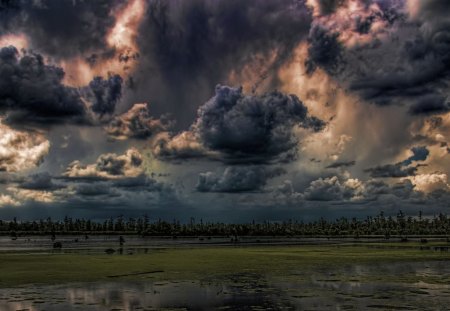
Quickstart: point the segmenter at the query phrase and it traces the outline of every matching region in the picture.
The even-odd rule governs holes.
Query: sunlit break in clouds
[[[211,220],[235,221],[333,218],[346,215],[362,217],[379,213],[396,214],[400,209],[409,213],[431,215],[448,212],[450,199],[450,6],[445,1],[383,0],[295,0],[239,1],[217,0],[182,1],[156,0],[109,0],[89,1],[57,0],[23,1],[0,2],[0,218],[78,217],[105,218],[118,215],[133,216],[148,214],[167,219],[198,217]]]

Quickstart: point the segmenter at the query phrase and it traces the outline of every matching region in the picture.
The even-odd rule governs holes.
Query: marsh
[[[122,252],[116,237],[102,242],[95,242],[88,247],[82,245],[64,250],[54,250],[42,244],[39,248],[3,250],[0,254],[0,310],[18,310],[173,310],[354,310],[368,309],[381,310],[445,310],[450,302],[450,254],[443,247],[447,242],[432,241],[426,248],[417,243],[344,242],[292,245],[245,245],[205,242],[195,245],[192,240],[180,242],[157,240],[145,245],[139,245],[138,239],[128,238]],[[116,251],[112,254],[105,254],[104,248],[112,245]]]

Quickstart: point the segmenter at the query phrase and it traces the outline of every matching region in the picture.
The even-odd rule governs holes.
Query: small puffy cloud
[[[234,167],[227,167],[221,176],[212,172],[200,173],[196,189],[201,192],[226,192],[235,193],[239,192],[260,191],[266,184],[268,179],[278,176],[286,172],[280,168],[270,169],[262,167],[243,167],[238,166]]]
[[[11,196],[10,195],[0,194],[0,207],[9,206],[17,206],[21,204],[15,199]]]
[[[164,119],[155,119],[151,116],[148,105],[144,103],[137,104],[134,104],[133,107],[126,112],[113,118],[105,129],[110,138],[121,140],[129,138],[142,139],[146,139],[152,137],[161,132],[165,132],[171,127],[172,123]]]
[[[306,106],[294,95],[288,95],[278,92],[273,92],[260,95],[244,95],[241,88],[235,88],[218,85],[214,96],[198,109],[198,116],[189,133],[184,133],[174,137],[175,142],[167,142],[157,145],[156,155],[161,157],[165,154],[176,156],[175,152],[179,151],[183,154],[190,154],[193,150],[195,155],[208,154],[205,150],[217,154],[222,160],[227,162],[260,163],[282,161],[290,161],[295,157],[297,145],[300,141],[293,131],[297,128],[306,128],[315,131],[319,131],[325,126],[324,122],[316,118],[309,116]],[[188,147],[189,152],[185,152],[179,145]],[[168,144],[176,148],[167,148]]]
[[[50,146],[49,141],[44,138],[44,136],[38,133],[16,131],[0,123],[0,171],[13,172],[18,172],[36,167],[43,161],[44,156],[48,154]]]
[[[23,189],[16,187],[11,186],[6,189],[13,194],[14,199],[21,203],[28,201],[40,202],[47,203],[51,203],[55,201],[55,197],[53,193],[54,192],[49,191],[33,190],[27,189]]]
[[[122,155],[118,155],[114,153],[103,154],[99,156],[95,164],[84,165],[79,161],[75,161],[70,164],[64,173],[63,176],[67,178],[92,179],[115,179],[125,177],[131,177],[141,175],[144,169],[142,164],[143,162],[142,156],[137,149],[131,148]]]
[[[211,157],[217,157],[220,155],[216,152],[211,152],[201,143],[200,139],[195,131],[184,131],[172,137],[167,132],[159,134],[153,146],[153,153],[159,158],[169,160],[179,160],[193,158],[200,158],[208,156]]]
[[[363,190],[363,183],[356,179],[349,179],[341,182],[337,176],[326,178],[321,178],[312,182],[308,188],[304,192],[304,199],[312,201],[332,201],[351,200],[360,197]]]

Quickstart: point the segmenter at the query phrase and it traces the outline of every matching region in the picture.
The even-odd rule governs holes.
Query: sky
[[[65,216],[101,219],[118,216],[135,217],[146,214],[153,218],[188,220],[192,218],[228,222],[301,220],[310,221],[318,218],[363,217],[383,213],[394,215],[400,210],[410,215],[448,213],[450,209],[450,4],[445,0],[154,0],[0,0],[0,219],[34,219]]]

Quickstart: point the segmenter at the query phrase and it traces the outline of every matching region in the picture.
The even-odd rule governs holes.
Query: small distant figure
[[[124,246],[123,245],[125,242],[125,238],[124,240],[123,236],[120,236],[119,238],[119,242],[120,246]]]
[[[56,239],[56,236],[53,232],[51,238],[51,239],[53,243]]]
[[[84,240],[88,240],[89,238],[90,237],[86,234],[84,238],[86,239]]]

